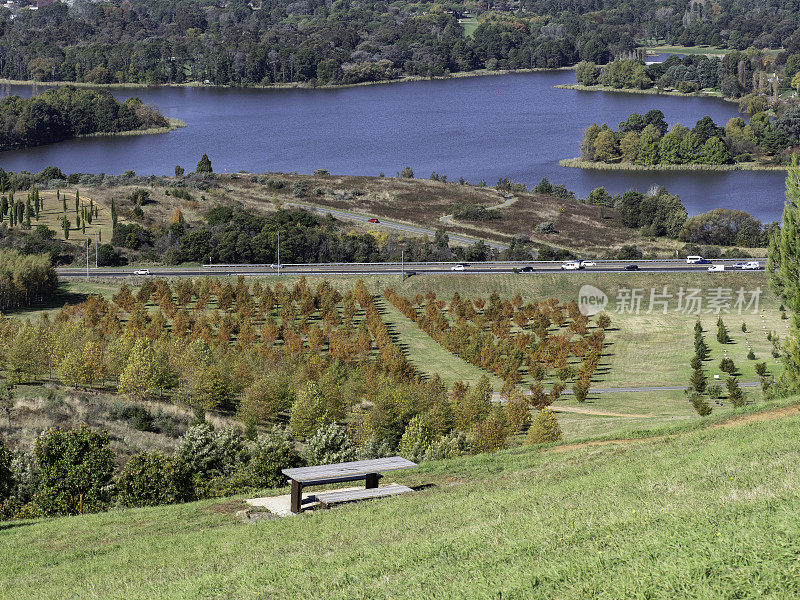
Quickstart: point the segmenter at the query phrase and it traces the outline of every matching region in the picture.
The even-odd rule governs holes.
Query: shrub
[[[94,431],[85,426],[70,431],[54,427],[43,433],[37,440],[34,451],[41,474],[40,486],[36,501],[45,515],[74,514],[98,511],[106,507],[111,499],[114,470],[114,452],[108,448],[109,438],[108,433]]]
[[[553,234],[558,233],[554,226],[553,222],[547,221],[538,223],[534,228],[534,232],[542,234]]]
[[[756,360],[756,356],[753,351],[752,349],[748,352],[747,359],[750,360]]]
[[[370,436],[357,450],[357,460],[364,460],[387,457],[395,454],[395,448],[390,439],[380,439],[375,436]]]
[[[286,483],[286,477],[281,473],[282,469],[302,466],[303,462],[290,437],[274,433],[260,439],[256,446],[250,468],[251,484],[258,487],[280,487]]]
[[[707,416],[711,414],[712,410],[711,406],[706,402],[702,395],[698,394],[693,394],[691,398],[691,402],[696,412],[702,417]]]
[[[286,184],[285,180],[277,178],[267,178],[265,184],[269,189],[280,189],[284,188]]]
[[[493,409],[487,418],[479,422],[473,426],[474,443],[474,447],[477,452],[492,452],[503,447],[505,443],[507,432],[507,427],[502,409]]]
[[[293,185],[292,193],[296,197],[303,197],[306,195],[308,187],[308,182],[305,180],[297,180]]]
[[[707,392],[710,397],[714,399],[718,399],[722,397],[723,393],[723,390],[721,386],[717,384],[708,386]]]
[[[761,377],[765,377],[767,374],[767,367],[765,362],[755,363],[755,373]]]
[[[428,461],[450,459],[471,454],[473,451],[473,444],[471,438],[464,432],[454,431],[446,435],[431,443],[424,455],[423,460]]]
[[[705,374],[700,368],[694,370],[690,379],[690,389],[691,389],[697,392],[702,393],[706,390],[707,382]]]
[[[411,167],[409,166],[405,166],[400,172],[400,177],[403,178],[414,178],[414,173]]]
[[[416,414],[408,424],[400,440],[398,448],[398,454],[413,461],[417,461],[421,460],[433,440],[433,435],[431,431],[425,424],[421,416]]]
[[[6,446],[2,438],[0,438],[0,501],[7,499],[12,493],[14,485],[14,480],[12,468],[12,453]]]
[[[220,476],[228,476],[248,462],[249,456],[242,436],[238,429],[231,428],[216,432],[206,422],[190,426],[180,440],[175,456],[178,468],[201,479],[209,479]]]
[[[738,380],[734,377],[726,379],[726,386],[730,400],[734,407],[740,407],[744,406],[746,402],[744,394],[738,384]]]
[[[514,389],[509,396],[504,406],[505,415],[509,430],[511,434],[522,432],[529,428],[531,420],[530,409],[527,401],[518,389]]]
[[[193,494],[193,488],[191,479],[186,472],[178,469],[175,460],[158,452],[139,454],[131,458],[124,466],[117,480],[118,498],[118,504],[135,507],[161,505],[190,500]]]
[[[533,419],[525,440],[524,444],[538,444],[558,441],[562,439],[562,433],[554,413],[549,409],[545,408],[538,413]]]
[[[308,439],[304,454],[307,464],[313,465],[339,463],[355,460],[355,452],[347,436],[345,428],[335,423],[331,423],[327,426],[319,429],[315,434]]]
[[[583,381],[577,381],[572,385],[573,393],[577,401],[582,403],[586,400],[589,390],[589,382]]]
[[[736,367],[732,359],[726,357],[721,360],[719,366],[720,370],[728,374],[732,374],[736,372]]]

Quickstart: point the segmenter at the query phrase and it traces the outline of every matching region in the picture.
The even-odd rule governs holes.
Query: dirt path
[[[728,428],[754,422],[762,422],[800,415],[800,405],[792,405],[771,409],[765,411],[732,418],[723,422],[710,425],[704,429]],[[664,435],[636,438],[627,438],[612,440],[602,440],[557,446],[544,450],[548,452],[565,452],[589,447],[615,445],[625,445],[633,443],[659,440],[682,434],[673,434],[672,436]]]

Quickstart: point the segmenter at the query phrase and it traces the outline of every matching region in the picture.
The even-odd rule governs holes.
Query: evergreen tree
[[[778,383],[778,388],[781,394],[789,395],[800,392],[800,323],[800,167],[797,156],[793,156],[792,164],[787,174],[786,185],[786,200],[780,229],[775,232],[770,240],[769,257],[767,267],[770,289],[778,295],[791,312],[790,323],[790,331],[784,344],[783,360],[784,368]]]
[[[118,217],[116,207],[115,201],[112,197],[111,204],[111,211],[112,229],[116,228],[117,224]]]
[[[206,153],[204,153],[201,158],[197,165],[196,170],[197,173],[212,173],[213,171],[211,162]]]

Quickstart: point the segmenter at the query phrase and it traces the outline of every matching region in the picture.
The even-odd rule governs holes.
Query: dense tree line
[[[29,147],[61,141],[85,134],[128,131],[168,126],[168,120],[153,108],[145,105],[138,98],[130,98],[121,103],[105,90],[79,89],[69,86],[48,90],[27,100],[15,95],[0,99],[0,150]]]
[[[605,125],[592,124],[586,131],[581,146],[582,160],[647,166],[668,165],[725,165],[737,162],[760,162],[772,164],[788,163],[794,147],[800,140],[800,107],[794,107],[772,122],[764,111],[753,115],[748,123],[740,117],[731,118],[724,128],[717,126],[709,116],[702,117],[691,129],[678,123],[669,130],[661,110],[652,110],[643,116],[635,113],[621,123],[616,131]]]
[[[29,306],[51,298],[57,289],[58,279],[47,255],[25,255],[15,250],[3,249],[0,252],[0,309],[4,310],[24,306]]]
[[[599,84],[619,89],[674,89],[686,93],[697,92],[701,90],[718,91],[728,98],[744,98],[741,104],[743,111],[753,113],[765,110],[768,100],[777,101],[779,92],[796,87],[795,77],[800,69],[800,53],[790,54],[785,52],[775,55],[766,51],[749,48],[745,51],[732,51],[721,57],[708,57],[704,55],[669,56],[665,61],[647,65],[636,59],[618,59],[602,67],[588,61],[576,65],[576,79],[578,83],[590,86]]]
[[[208,81],[215,84],[251,85],[288,82],[347,83],[392,79],[404,75],[428,76],[486,68],[558,67],[584,60],[601,64],[632,51],[641,39],[664,39],[671,43],[720,45],[741,50],[754,46],[800,51],[800,30],[797,6],[789,0],[779,0],[757,7],[743,0],[726,0],[709,7],[702,3],[660,2],[653,0],[563,3],[556,0],[523,1],[516,11],[499,4],[489,12],[478,6],[479,25],[471,36],[465,36],[457,17],[476,7],[461,2],[389,4],[377,0],[355,3],[345,1],[300,3],[280,0],[268,4],[238,0],[210,5],[200,0],[185,0],[178,5],[167,1],[117,0],[105,3],[79,1],[70,7],[59,2],[36,11],[0,12],[0,77],[91,82],[181,83],[188,81]]]

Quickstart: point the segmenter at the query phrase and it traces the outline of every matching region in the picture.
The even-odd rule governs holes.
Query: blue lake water
[[[584,196],[601,184],[613,193],[662,185],[680,196],[691,214],[719,207],[745,209],[765,221],[779,219],[784,201],[784,176],[783,172],[682,173],[598,172],[559,167],[559,159],[577,156],[583,132],[593,121],[615,127],[632,112],[644,113],[653,108],[662,109],[668,122],[691,126],[706,114],[722,125],[737,114],[735,105],[717,99],[556,90],[553,85],[574,82],[573,71],[549,72],[401,83],[330,90],[277,90],[185,88],[114,89],[119,99],[134,95],[156,106],[166,115],[184,120],[188,127],[163,135],[88,138],[20,151],[0,153],[0,165],[3,169],[36,171],[53,164],[65,172],[120,173],[131,169],[140,174],[173,174],[175,164],[192,171],[203,151],[209,155],[216,172],[312,171],[321,167],[339,174],[394,175],[408,164],[418,177],[427,177],[434,171],[454,179],[484,180],[492,186],[501,177],[534,185],[544,176]],[[11,86],[11,92],[30,96],[30,86]]]

